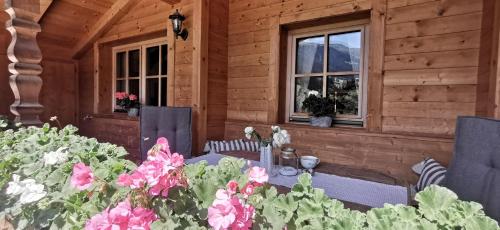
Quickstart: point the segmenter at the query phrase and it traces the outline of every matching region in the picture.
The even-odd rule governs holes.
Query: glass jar
[[[289,147],[285,147],[281,149],[281,152],[279,156],[279,173],[284,176],[293,176],[297,175],[298,171],[298,166],[299,158],[295,151],[295,149]]]

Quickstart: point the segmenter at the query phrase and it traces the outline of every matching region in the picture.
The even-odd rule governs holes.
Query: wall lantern
[[[188,31],[184,28],[183,30],[182,27],[182,23],[185,19],[185,16],[181,15],[177,9],[176,12],[173,14],[169,16],[169,18],[172,22],[173,27],[173,31],[177,39],[179,36],[184,40],[186,40],[188,36]]]

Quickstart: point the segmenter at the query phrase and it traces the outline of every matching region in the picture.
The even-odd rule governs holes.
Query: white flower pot
[[[332,122],[332,118],[328,116],[325,116],[321,117],[311,117],[311,118],[310,122],[312,126],[319,127],[331,127]]]
[[[139,109],[137,108],[129,108],[128,112],[128,116],[131,117],[137,117],[139,113]]]

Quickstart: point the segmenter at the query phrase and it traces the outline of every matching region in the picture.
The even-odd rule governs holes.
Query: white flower
[[[246,127],[244,130],[245,135],[247,139],[251,139],[253,132],[254,134],[255,129],[252,127]]]
[[[56,116],[52,116],[51,118],[50,116],[50,121],[55,121],[59,118]]]
[[[318,96],[319,94],[319,92],[314,90],[312,90],[308,92],[308,96],[315,95],[313,96]]]
[[[50,153],[45,153],[43,159],[44,157],[44,162],[45,166],[50,165],[60,164],[66,162],[68,159],[68,154],[67,152],[68,148],[66,147],[61,147],[55,151],[49,152]]]
[[[23,204],[31,203],[37,201],[41,199],[47,195],[47,191],[44,191],[44,187],[42,184],[38,184],[32,179],[27,179],[22,181],[25,185],[24,190],[20,197],[20,203]]]
[[[15,174],[13,174],[13,180],[10,182],[8,182],[8,187],[6,190],[6,194],[8,195],[15,196],[21,194],[23,190],[24,189],[22,184],[20,182],[20,176]]]
[[[287,144],[291,142],[291,140],[290,136],[286,130],[280,130],[282,131],[273,134],[273,146],[277,147],[281,147],[282,145]]]
[[[9,185],[6,191],[6,195],[14,196],[21,195],[19,201],[22,204],[32,203],[41,199],[47,195],[47,191],[44,191],[44,186],[41,184],[37,184],[35,180],[31,179],[26,179],[20,182],[20,176],[15,174],[14,173],[12,181],[8,183]]]
[[[271,126],[271,128],[273,132],[273,133],[280,132],[280,130],[281,130],[279,126]]]

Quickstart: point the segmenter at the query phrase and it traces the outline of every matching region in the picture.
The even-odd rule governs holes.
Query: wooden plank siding
[[[457,115],[476,115],[478,77],[482,33],[483,1],[458,0],[454,1],[424,0],[386,0],[387,10],[381,12],[385,29],[381,34],[369,34],[372,40],[374,35],[383,38],[378,44],[383,46],[381,57],[381,87],[371,89],[368,95],[369,104],[378,103],[369,97],[380,97],[380,106],[369,110],[367,126],[381,127],[367,129],[345,128],[315,129],[307,126],[286,124],[292,136],[294,146],[307,152],[317,154],[327,161],[375,169],[411,180],[415,179],[410,170],[410,166],[427,156],[432,156],[447,164],[450,159]],[[374,9],[384,4],[384,0],[361,1],[333,0],[308,1],[302,0],[257,0],[251,1],[229,0],[227,120],[225,139],[242,138],[242,128],[251,124],[262,128],[274,123],[272,117],[276,115],[270,104],[278,87],[270,84],[274,69],[273,51],[276,47],[272,21],[277,19],[281,23],[298,22]],[[376,15],[372,14],[372,27],[380,28],[373,20]],[[378,121],[382,122],[378,126],[373,123]],[[375,77],[371,72],[367,78]],[[371,142],[380,142],[379,146]],[[340,138],[338,132],[345,136]]]

